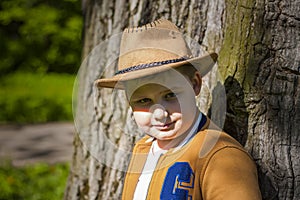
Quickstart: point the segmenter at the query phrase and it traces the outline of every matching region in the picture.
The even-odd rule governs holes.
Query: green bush
[[[43,200],[62,199],[65,188],[69,170],[69,164],[58,164],[54,165],[42,164],[36,164],[29,166],[18,168],[12,167],[10,163],[6,163],[0,167],[0,199],[15,200],[13,199]]]
[[[23,73],[19,73],[11,74],[3,78],[0,82],[1,83],[0,90],[0,122],[5,123],[9,122],[26,123],[36,123],[54,121],[70,121],[73,119],[72,112],[72,93],[75,76],[66,74],[43,74]]]
[[[2,50],[0,56],[0,76],[16,71],[40,72],[75,73],[79,68],[81,60],[81,33],[83,20],[80,0],[53,0],[49,1],[39,0],[0,0],[0,49]]]

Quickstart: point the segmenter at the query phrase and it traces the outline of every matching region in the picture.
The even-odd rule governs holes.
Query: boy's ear
[[[202,81],[201,75],[199,71],[196,71],[194,74],[194,75],[191,81],[192,81],[192,85],[195,93],[195,96],[199,95],[200,91],[201,91]]]

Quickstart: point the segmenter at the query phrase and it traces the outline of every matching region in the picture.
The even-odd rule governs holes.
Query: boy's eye
[[[151,102],[152,100],[148,98],[142,98],[144,99],[137,100],[136,103],[141,104],[145,104]]]
[[[176,94],[172,92],[171,92],[165,95],[166,100],[167,99],[171,99],[176,98]]]

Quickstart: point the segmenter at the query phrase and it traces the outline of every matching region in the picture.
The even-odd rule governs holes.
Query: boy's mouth
[[[172,122],[168,123],[160,125],[153,125],[156,129],[161,130],[166,130],[170,129],[173,125],[174,123],[175,125],[175,122]]]

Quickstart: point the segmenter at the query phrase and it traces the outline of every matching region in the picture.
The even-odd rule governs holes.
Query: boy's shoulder
[[[146,135],[140,139],[134,144],[133,153],[137,152],[141,153],[139,152],[147,153],[151,147],[152,145],[152,143],[155,139],[154,138],[149,136],[150,135]]]
[[[151,146],[153,141],[155,140],[154,138],[148,135],[146,135],[144,136],[135,143],[135,145],[139,145],[148,146],[150,145]]]
[[[211,155],[223,149],[230,148],[234,148],[244,152],[247,153],[243,146],[235,139],[231,136],[225,132],[217,130],[211,129],[204,129],[196,134],[194,138],[193,138],[191,142],[191,146],[199,146],[199,156],[201,157],[205,157],[209,155]]]
[[[198,146],[199,148],[200,154],[199,152],[200,157],[207,156],[205,155],[212,154],[222,149],[235,148],[240,150],[246,152],[242,145],[235,139],[216,125],[212,120],[205,116],[206,120],[205,124],[203,125],[201,129],[194,137],[190,143],[194,143],[190,145]]]

